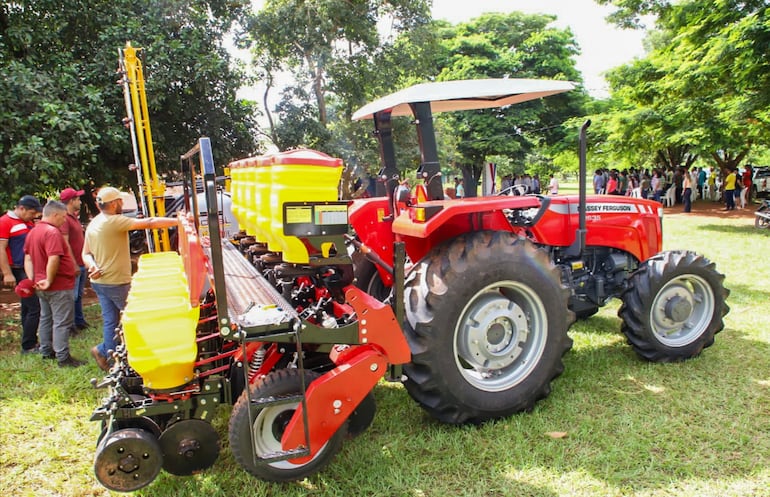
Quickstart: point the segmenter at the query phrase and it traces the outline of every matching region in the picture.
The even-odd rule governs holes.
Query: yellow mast
[[[141,175],[138,174],[139,188],[146,214],[152,217],[157,216],[161,217],[165,216],[165,184],[159,180],[156,168],[142,66],[142,62],[136,55],[142,48],[135,48],[128,42],[125,48],[119,51],[119,58],[120,68],[124,75],[123,81],[125,102],[128,115],[127,121],[131,131],[134,156]],[[151,229],[153,242],[150,246],[150,252],[155,248],[159,251],[166,251],[171,250],[169,239],[168,229]]]

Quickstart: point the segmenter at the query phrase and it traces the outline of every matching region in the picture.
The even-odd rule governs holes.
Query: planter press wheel
[[[136,428],[126,428],[114,432],[105,438],[97,449],[94,465],[96,477],[102,485],[111,490],[123,492],[131,492],[144,487],[152,482],[157,476],[163,465],[163,458],[160,445],[156,437],[147,431]]]
[[[299,402],[274,404],[261,408],[251,408],[255,416],[250,420],[249,405],[251,399],[286,396],[299,394],[301,390],[302,373],[297,369],[281,369],[267,374],[261,382],[251,385],[248,391],[244,390],[232,410],[228,430],[230,446],[235,460],[249,473],[263,480],[280,482],[300,480],[319,471],[329,463],[340,449],[343,440],[347,434],[346,423],[321,447],[310,461],[296,465],[290,460],[270,462],[255,462],[255,458],[268,456],[282,450],[281,439],[286,427],[297,409]],[[305,369],[304,383],[306,387],[320,375]],[[252,435],[256,445],[252,448]]]
[[[197,419],[179,421],[166,428],[160,436],[159,441],[163,456],[163,469],[172,474],[179,476],[187,476],[206,469],[213,465],[218,457],[220,449],[220,441],[217,433],[210,423]]]

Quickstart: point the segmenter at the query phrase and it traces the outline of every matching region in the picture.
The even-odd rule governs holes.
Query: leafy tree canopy
[[[690,0],[679,2],[637,2],[626,0],[608,1],[619,8],[616,18],[628,20],[641,14],[656,13],[658,32],[653,40],[651,51],[647,58],[611,71],[609,77],[617,107],[608,121],[615,132],[610,138],[617,146],[628,145],[648,161],[667,165],[686,164],[698,155],[709,157],[721,167],[735,167],[748,155],[755,144],[768,141],[769,97],[766,91],[770,70],[766,54],[770,33],[766,1],[736,1],[714,2],[703,0]]]
[[[440,80],[511,77],[568,80],[580,83],[582,78],[575,66],[574,56],[580,52],[571,31],[552,27],[553,15],[531,15],[515,12],[509,14],[486,14],[469,22],[444,28],[440,34],[444,51],[438,76]],[[566,143],[565,138],[569,131],[563,124],[569,117],[583,114],[586,97],[582,89],[543,99],[510,106],[506,108],[448,113],[440,117],[450,123],[448,127],[457,137],[453,161],[463,170],[467,185],[476,185],[484,162],[494,156],[505,156],[513,164],[538,163],[537,171],[544,175],[551,162],[545,158],[544,147],[576,147],[574,142]],[[475,190],[466,186],[466,191],[471,193]]]
[[[133,161],[128,134],[120,121],[125,115],[122,87],[116,84],[117,50],[129,41],[145,50],[144,68],[158,171],[174,170],[180,156],[202,135],[211,136],[219,162],[254,151],[254,105],[236,99],[235,92],[243,81],[242,73],[232,65],[222,40],[247,10],[248,4],[221,0],[198,1],[130,2],[123,0],[75,0],[65,3],[48,0],[21,0],[0,5],[0,64],[4,77],[0,79],[0,179],[6,186],[0,194],[2,205],[9,206],[24,193],[50,195],[66,186],[100,185],[108,182],[131,185],[134,181],[126,166]]]

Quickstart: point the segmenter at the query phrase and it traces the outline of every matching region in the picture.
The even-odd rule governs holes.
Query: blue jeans
[[[724,194],[726,205],[726,209],[731,210],[735,208],[735,201],[734,193],[735,195],[735,190],[726,190],[725,189]]]
[[[115,350],[116,344],[116,330],[120,321],[120,313],[125,307],[130,287],[130,284],[116,285],[108,285],[96,283],[92,281],[91,284],[98,298],[101,308],[103,323],[103,342],[96,347],[98,351],[104,358],[110,358],[111,356],[108,351]]]
[[[74,293],[74,326],[84,326],[86,322],[83,311],[82,301],[85,285],[87,272],[85,266],[79,266],[79,272],[76,271]]]
[[[69,347],[69,335],[73,320],[73,296],[71,290],[46,291],[37,290],[41,311],[39,321],[40,352],[44,355],[55,354],[56,359],[60,362],[67,360],[70,356]]]

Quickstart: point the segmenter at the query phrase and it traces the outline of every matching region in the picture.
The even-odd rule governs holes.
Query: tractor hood
[[[575,84],[568,81],[529,79],[476,79],[426,83],[413,86],[388,95],[366,105],[353,114],[352,119],[357,120],[372,118],[375,113],[389,110],[392,116],[412,115],[411,103],[430,102],[432,113],[500,107],[536,99],[568,91],[575,88]]]

